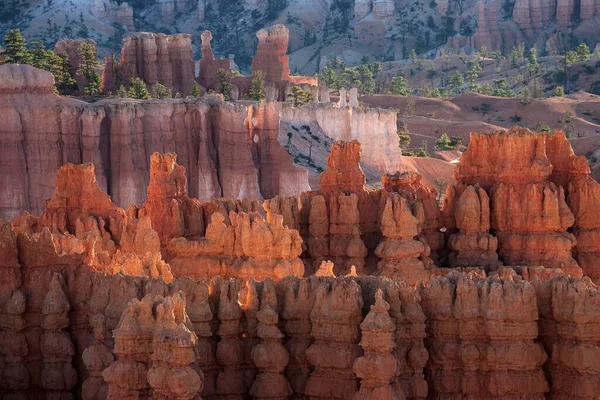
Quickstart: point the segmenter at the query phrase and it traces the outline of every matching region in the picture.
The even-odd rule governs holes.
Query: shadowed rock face
[[[186,34],[167,35],[144,32],[140,32],[124,39],[119,64],[115,65],[108,63],[105,67],[103,86],[106,92],[114,89],[117,82],[128,86],[132,79],[138,77],[145,81],[149,87],[159,83],[171,89],[174,95],[178,93],[184,95],[188,94],[195,80],[192,44],[191,36]],[[114,73],[107,73],[110,68]]]
[[[597,226],[598,184],[590,179],[580,160],[567,150],[564,134],[540,135],[517,129],[507,132],[473,136],[462,165],[441,214],[431,206],[432,194],[413,174],[385,175],[382,190],[365,190],[358,142],[334,143],[320,192],[305,192],[299,198],[279,196],[265,202],[266,218],[259,213],[257,201],[214,200],[204,204],[188,195],[186,174],[173,153],[151,155],[147,199],[142,206],[121,209],[102,191],[93,165],[64,165],[56,172],[55,189],[39,217],[24,214],[0,226],[0,396],[33,397],[45,392],[54,397],[117,398],[133,395],[183,399],[239,397],[351,399],[423,399],[432,397],[521,398],[541,400],[547,396],[595,399],[598,373],[592,357],[598,345],[598,287],[580,272],[592,271]],[[432,226],[449,230],[448,258],[457,268],[438,268],[429,257]],[[524,157],[540,166],[519,176],[501,170],[523,162],[495,144],[520,142]],[[513,268],[498,265],[514,258],[521,264]],[[315,275],[303,277],[307,272],[323,261]],[[26,69],[18,79],[31,80]]]

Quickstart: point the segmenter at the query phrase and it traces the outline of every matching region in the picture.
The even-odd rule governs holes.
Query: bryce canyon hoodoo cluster
[[[93,106],[53,96],[47,76],[26,67],[9,66],[0,70],[14,82],[0,94],[8,104],[3,171],[2,216],[8,220],[0,228],[0,393],[5,396],[99,399],[138,398],[376,399],[475,398],[595,398],[598,391],[596,351],[600,318],[597,314],[598,245],[600,185],[590,178],[586,160],[574,154],[563,132],[537,134],[521,128],[490,134],[473,134],[440,209],[438,194],[423,184],[421,177],[408,171],[382,175],[382,189],[367,189],[360,164],[361,145],[358,141],[334,142],[317,190],[308,190],[305,172],[296,169],[276,141],[279,112],[277,103],[229,104],[182,100],[168,102],[107,100]],[[36,112],[47,115],[43,128],[26,115],[31,97],[36,96]],[[236,131],[257,137],[256,147],[240,147],[233,138]],[[178,154],[165,152],[157,135],[168,135]],[[39,133],[57,138],[52,144]]]
[[[600,141],[600,0],[60,0],[0,0],[0,187],[0,399],[165,400],[564,400],[600,400]]]

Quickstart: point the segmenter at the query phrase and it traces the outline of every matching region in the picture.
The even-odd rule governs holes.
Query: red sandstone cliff
[[[49,73],[27,66],[0,65],[0,105],[7,120],[2,130],[2,162],[0,174],[9,194],[0,198],[0,218],[13,218],[25,210],[39,215],[46,199],[51,197],[53,176],[60,166],[69,163],[94,163],[96,178],[101,188],[109,193],[116,204],[126,208],[131,204],[141,205],[145,201],[150,169],[150,155],[156,152],[176,152],[180,163],[184,166],[190,194],[204,202],[219,197],[260,199],[278,194],[296,195],[308,189],[307,172],[296,167],[277,141],[279,118],[277,104],[228,104],[206,100],[186,100],[168,101],[104,100],[92,105],[52,94],[53,78]]]

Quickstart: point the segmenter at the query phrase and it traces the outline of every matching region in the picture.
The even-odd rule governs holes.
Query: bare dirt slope
[[[424,140],[428,145],[428,149],[433,150],[436,140],[444,133],[453,136],[463,137],[463,143],[467,145],[470,132],[490,132],[518,125],[534,130],[546,130],[563,129],[567,134],[577,154],[589,156],[600,148],[600,97],[584,93],[577,93],[567,97],[553,97],[545,99],[533,99],[526,105],[517,98],[493,97],[472,93],[448,99],[436,99],[416,97],[381,95],[363,96],[360,100],[366,106],[396,109],[402,122],[411,138],[411,148],[419,147]]]

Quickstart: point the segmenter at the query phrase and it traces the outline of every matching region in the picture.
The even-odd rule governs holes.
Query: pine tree
[[[563,86],[557,86],[554,92],[554,96],[557,97],[564,97],[565,95],[565,91]]]
[[[140,77],[136,77],[131,80],[130,86],[128,92],[128,97],[136,99],[149,99],[150,97],[146,84]]]
[[[69,69],[70,67],[68,53],[62,52],[57,54],[51,51],[48,52],[51,54],[50,65],[50,72],[55,76],[55,87],[60,94],[69,94],[77,88],[77,84]]]
[[[428,151],[428,146],[426,141],[424,140],[423,140],[421,145],[417,150],[415,153],[415,156],[418,157],[430,157],[430,153]]]
[[[418,57],[417,56],[415,49],[413,48],[410,53],[409,58],[410,59],[412,64],[414,64]]]
[[[31,43],[32,47],[30,52],[31,56],[31,65],[37,68],[49,71],[50,67],[50,63],[52,55],[48,53],[51,53],[45,47],[42,41],[35,41]]]
[[[4,37],[4,42],[5,50],[0,55],[4,56],[3,64],[13,63],[18,64],[32,64],[32,59],[31,55],[26,49],[26,42],[19,29],[13,29],[8,31]]]
[[[506,78],[501,78],[499,79],[493,80],[492,93],[493,96],[502,97],[513,97],[515,96],[514,92],[510,88],[510,86]]]
[[[533,98],[537,98],[535,99],[542,98],[544,95],[544,93],[540,83],[538,79],[536,78],[535,78],[532,83],[532,92]]]
[[[197,82],[194,82],[191,87],[190,92],[190,96],[195,98],[199,98],[201,96],[201,92],[200,87]]]
[[[85,78],[87,82],[84,88],[84,93],[90,96],[91,100],[95,102],[96,95],[100,94],[101,78],[96,69],[100,64],[99,63],[96,56],[97,55],[95,46],[88,42],[84,42],[78,50],[81,60],[78,71],[76,71]]]
[[[325,66],[319,74],[319,84],[328,88],[333,89],[339,89],[337,76],[335,72],[331,67]]]
[[[522,105],[527,105],[531,102],[531,98],[529,89],[526,87],[525,87],[518,92],[518,96]]]
[[[591,57],[591,52],[587,44],[586,43],[582,43],[577,47],[575,51],[576,51],[578,58],[579,61],[586,61],[590,59]]]
[[[375,89],[375,83],[371,69],[366,65],[360,65],[357,69],[360,84],[358,86],[359,92],[362,94],[372,94]]]
[[[464,78],[462,74],[458,71],[456,71],[450,75],[448,80],[448,84],[454,95],[459,95],[461,91],[461,88],[464,83]]]
[[[173,98],[173,95],[172,90],[163,85],[159,83],[156,83],[152,88],[151,93],[151,97],[157,99],[164,99]]]
[[[435,149],[441,151],[452,150],[454,147],[450,138],[446,133],[443,133],[439,139],[435,142]]]
[[[129,96],[128,92],[124,86],[122,84],[117,91],[115,95],[119,98],[128,98]]]
[[[265,73],[262,71],[257,71],[254,75],[252,79],[251,86],[248,96],[248,100],[260,101],[266,98],[264,82]]]
[[[493,91],[492,86],[488,83],[484,83],[477,88],[477,93],[485,95],[491,95]]]
[[[541,68],[538,62],[537,57],[537,49],[534,47],[532,47],[527,58],[527,70],[531,76],[539,74],[541,72]]]
[[[496,69],[498,69],[501,61],[504,59],[504,55],[503,57],[502,54],[499,50],[495,50],[492,54],[492,59],[494,59],[496,63]]]
[[[480,62],[476,60],[469,60],[467,63],[467,75],[469,82],[469,86],[471,91],[474,91],[476,86],[476,82],[482,72],[482,68]]]
[[[293,86],[291,90],[291,96],[294,107],[298,107],[308,103],[314,99],[313,93],[309,91],[305,90],[298,86]]]
[[[397,76],[392,78],[387,88],[387,92],[394,95],[398,95],[407,96],[412,92],[408,86],[406,78],[402,76]]]
[[[231,95],[232,87],[231,80],[233,77],[231,72],[220,68],[217,72],[217,76],[219,81],[219,92],[223,95],[225,100],[228,101],[232,100]]]

